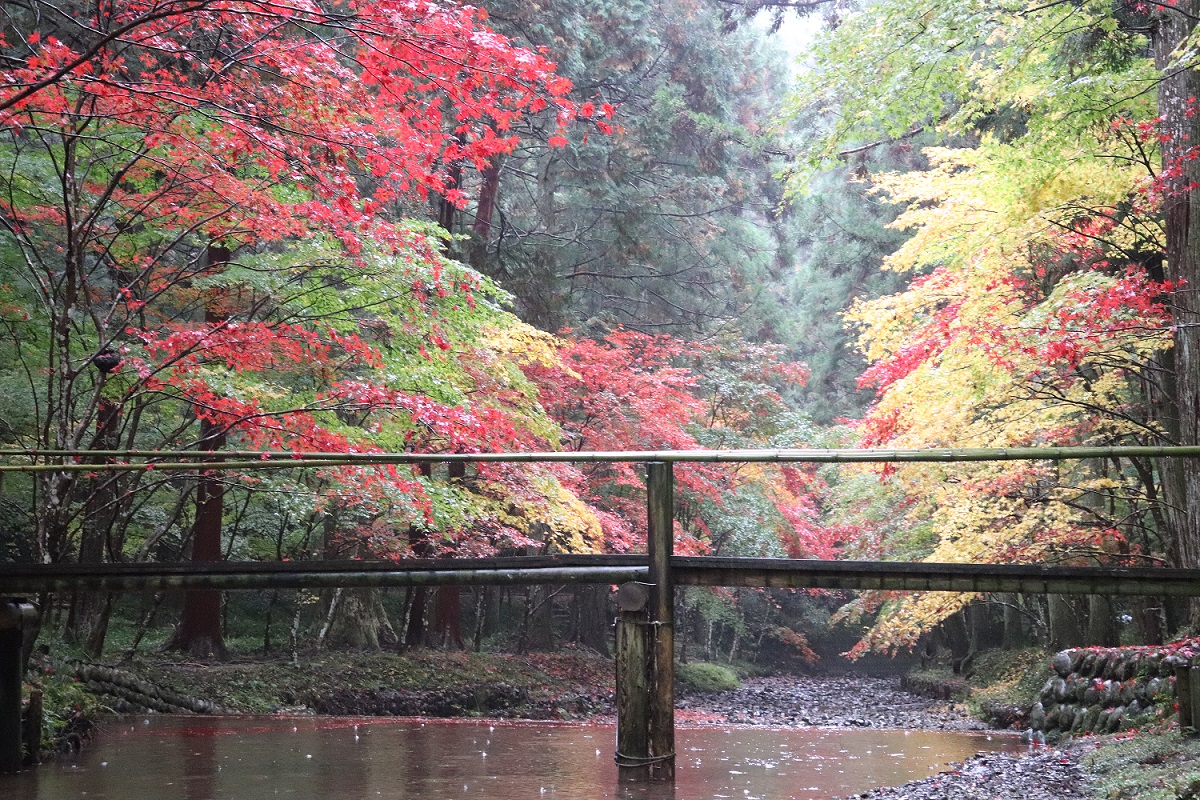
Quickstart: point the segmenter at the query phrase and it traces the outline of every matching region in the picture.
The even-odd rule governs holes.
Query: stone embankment
[[[1033,704],[1028,716],[1029,727],[1048,736],[1070,733],[1107,733],[1139,727],[1174,710],[1174,669],[1170,656],[1154,648],[1087,648],[1060,652],[1052,660],[1053,675],[1046,683],[1037,702]]]

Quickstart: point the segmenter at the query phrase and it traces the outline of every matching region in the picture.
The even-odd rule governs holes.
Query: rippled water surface
[[[64,757],[34,770],[0,780],[0,796],[14,800],[62,800],[66,798],[256,800],[263,798],[418,798],[425,800],[478,797],[494,800],[633,798],[771,798],[826,798],[919,779],[980,750],[1013,750],[1022,747],[1011,738],[978,734],[860,730],[789,730],[754,728],[682,728],[677,731],[677,779],[675,789],[619,786],[613,759],[615,733],[612,726],[585,724],[515,723],[333,718],[214,718],[137,716],[106,722],[102,735],[76,757]]]

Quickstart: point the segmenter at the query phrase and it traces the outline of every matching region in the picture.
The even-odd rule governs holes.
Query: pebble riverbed
[[[965,731],[989,730],[988,726],[969,715],[962,705],[924,698],[901,690],[897,679],[854,676],[764,678],[747,680],[741,688],[730,692],[694,693],[680,699],[676,705],[684,715],[696,711],[700,724],[793,727],[890,728]],[[897,787],[879,789],[853,796],[875,800],[1071,800],[1088,797],[1089,779],[1078,764],[1085,748],[1031,746],[1027,752],[1013,754],[987,753],[950,765],[946,771],[926,779]]]

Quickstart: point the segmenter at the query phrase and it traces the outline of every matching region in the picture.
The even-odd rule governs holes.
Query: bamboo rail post
[[[21,713],[21,698],[23,674],[22,649],[27,629],[36,622],[36,610],[32,605],[18,600],[9,600],[0,604],[0,774],[9,774],[19,772],[23,765],[23,743]]]
[[[1197,724],[1198,712],[1200,708],[1200,666],[1194,659],[1190,659],[1184,670],[1189,674],[1189,700],[1191,729],[1185,732],[1193,736],[1200,735],[1200,728]],[[1184,704],[1180,701],[1181,717]],[[1184,727],[1181,720],[1181,729]]]
[[[614,760],[618,767],[618,780],[622,783],[630,782],[643,783],[650,780],[648,660],[646,605],[650,595],[645,584],[630,582],[621,586],[617,594],[617,601],[620,611],[616,631],[616,682],[617,738]]]
[[[673,551],[674,510],[673,505],[673,472],[671,462],[655,461],[647,463],[648,517],[648,549],[651,587],[650,604],[652,655],[650,694],[650,735],[651,779],[674,782],[675,774],[674,683],[674,586],[670,563]]]
[[[1186,734],[1194,730],[1194,725],[1192,701],[1193,695],[1191,684],[1192,678],[1189,662],[1177,657],[1173,659],[1168,658],[1167,662],[1172,666],[1175,678],[1174,689],[1176,701],[1178,721],[1181,732]]]

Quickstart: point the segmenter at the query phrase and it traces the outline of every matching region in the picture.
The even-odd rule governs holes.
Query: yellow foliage
[[[506,510],[500,515],[503,521],[533,538],[549,537],[552,551],[567,553],[603,553],[603,533],[600,521],[591,509],[550,474],[541,474],[530,479],[531,487],[537,494],[536,498],[514,503],[511,510]]]
[[[1033,295],[1041,252],[1056,251],[1064,222],[1081,208],[1115,208],[1136,186],[1136,172],[1092,154],[1019,150],[988,141],[974,150],[929,149],[929,171],[878,176],[875,189],[893,202],[908,204],[894,225],[914,234],[887,262],[888,269],[925,273],[899,294],[854,304],[845,318],[860,329],[859,348],[872,365],[900,365],[878,379],[884,387],[868,419],[884,422],[886,445],[899,448],[1000,447],[1109,443],[1155,434],[1150,424],[1122,411],[1133,401],[1130,373],[1169,344],[1169,331],[1132,324],[1089,344],[1086,361],[1070,369],[1047,362],[1047,347],[1072,335],[1056,323],[1062,310],[1078,310],[1081,298],[1114,287],[1120,275],[1084,269],[1052,281],[1044,296]],[[892,489],[905,498],[890,526],[924,531],[922,556],[929,562],[1033,562],[1105,555],[1097,531],[1102,519],[1099,499],[1145,505],[1144,489],[1136,477],[1104,473],[1107,463],[1002,463],[899,466],[890,479]],[[857,603],[869,607],[882,600],[883,612],[863,642],[882,650],[912,644],[916,637],[971,601],[971,595],[928,593],[919,595],[868,595]],[[1120,251],[1146,232],[1116,228],[1106,234],[1111,248]]]
[[[513,317],[504,328],[490,327],[483,330],[481,339],[484,346],[494,352],[503,356],[520,365],[538,365],[548,367],[554,367],[560,364],[558,353],[563,344],[561,340],[549,333],[540,330]]]

